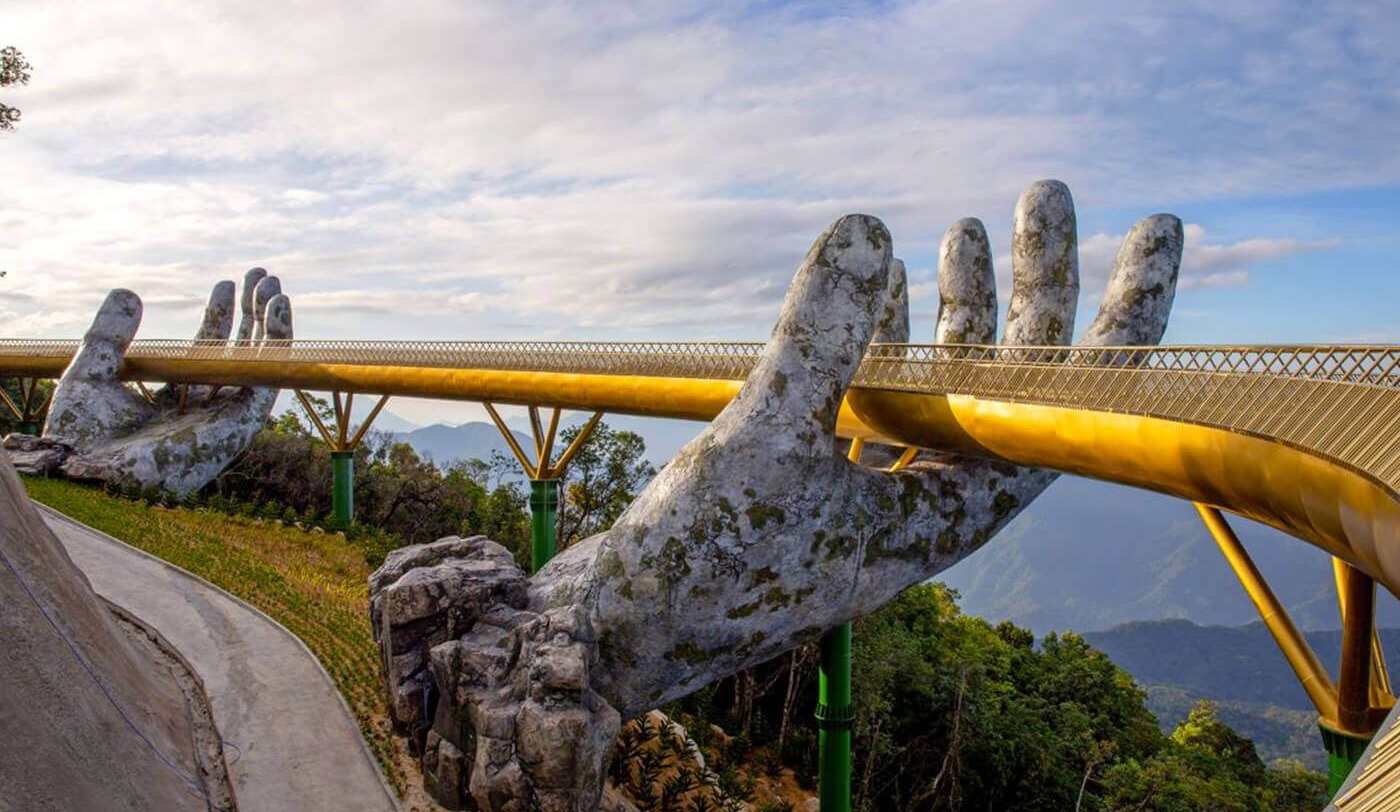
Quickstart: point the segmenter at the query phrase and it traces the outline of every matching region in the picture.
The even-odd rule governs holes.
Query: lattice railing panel
[[[1149,416],[1218,427],[1281,440],[1358,468],[1400,491],[1400,396],[1400,348],[1381,346],[1150,347],[1123,348],[919,345],[879,345],[872,347],[855,378],[855,386],[934,394],[948,394]],[[757,343],[460,342],[292,341],[260,344],[150,340],[133,342],[128,354],[132,358],[297,364],[337,364],[505,370],[735,380],[747,378],[764,349]],[[76,341],[0,340],[0,373],[6,358],[68,358],[78,349]]]

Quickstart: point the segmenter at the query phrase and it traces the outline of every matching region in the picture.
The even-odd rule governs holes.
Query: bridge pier
[[[820,812],[848,812],[852,809],[851,782],[853,769],[852,734],[854,715],[852,704],[852,624],[848,622],[835,628],[822,638],[819,677],[819,697],[815,715],[819,725],[819,768],[818,787]]]
[[[354,511],[354,450],[334,450],[330,452],[332,473],[332,515],[339,524],[348,525],[353,521]]]
[[[312,399],[302,390],[295,390],[295,394],[313,426],[330,451],[332,484],[332,517],[338,525],[347,526],[354,522],[354,459],[356,451],[372,423],[389,400],[389,395],[382,395],[365,420],[355,430],[351,428],[351,410],[355,393],[346,393],[343,398],[339,391],[331,391],[334,426],[329,428],[318,412]]]
[[[529,503],[532,523],[531,552],[531,572],[539,571],[554,555],[556,550],[557,511],[559,502],[559,479],[532,479]]]
[[[532,405],[528,407],[535,453],[533,460],[525,452],[492,403],[483,401],[484,407],[529,479],[531,486],[529,502],[532,526],[530,568],[532,573],[543,567],[556,554],[557,514],[559,503],[559,483],[567,467],[590,436],[603,416],[604,411],[596,411],[557,460],[553,460],[553,447],[558,434],[558,426],[562,411],[559,407],[552,408],[547,426],[543,423],[538,406]]]

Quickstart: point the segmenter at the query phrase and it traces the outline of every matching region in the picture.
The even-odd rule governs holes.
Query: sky
[[[1187,248],[1168,343],[1398,342],[1400,190],[1400,5],[1380,2],[1067,2],[990,0],[938,2],[451,2],[292,0],[284,3],[0,0],[0,44],[17,46],[34,66],[29,86],[0,89],[0,101],[24,111],[16,131],[0,134],[0,332],[13,337],[78,337],[109,288],[133,288],[146,303],[142,338],[192,336],[210,286],[258,264],[279,275],[292,299],[298,337],[336,339],[764,340],[791,275],[814,237],[840,214],[860,211],[883,218],[911,272],[914,340],[932,339],[938,242],[952,220],[973,215],[987,223],[1002,280],[1009,280],[1010,218],[1019,191],[1041,177],[1069,183],[1078,207],[1086,328],[1121,237],[1137,218],[1167,210],[1186,221]],[[397,401],[391,408],[416,423],[478,419],[474,406]]]

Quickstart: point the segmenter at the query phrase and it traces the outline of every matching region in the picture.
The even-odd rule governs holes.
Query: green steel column
[[[851,702],[852,625],[846,622],[823,637],[819,678],[819,700],[815,715],[819,723],[819,812],[848,812],[851,808],[852,746],[852,722],[854,718]]]
[[[555,550],[556,518],[558,503],[559,483],[557,479],[531,480],[530,506],[532,521],[532,535],[531,564],[532,572],[538,571],[554,556]]]
[[[19,421],[15,426],[15,430],[19,433],[31,435],[40,435],[42,427],[38,421]]]
[[[1360,737],[1341,732],[1324,725],[1320,725],[1323,742],[1328,754],[1328,794],[1330,798],[1336,795],[1363,754],[1370,741],[1368,737]]]
[[[332,466],[332,514],[334,519],[342,525],[348,525],[353,521],[354,451],[330,451]]]

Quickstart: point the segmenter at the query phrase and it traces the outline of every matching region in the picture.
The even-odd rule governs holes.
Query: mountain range
[[[961,593],[963,610],[994,622],[1008,619],[1042,634],[1051,630],[1102,631],[1133,620],[1186,619],[1202,625],[1238,626],[1257,620],[1259,616],[1189,502],[1145,491],[1073,477],[1063,477],[983,548],[938,577]],[[1241,518],[1231,517],[1231,524],[1300,629],[1336,629],[1340,627],[1330,556],[1319,549],[1276,530]],[[1378,624],[1400,627],[1400,605],[1384,591],[1377,598]]]
[[[457,425],[435,424],[428,426],[391,430],[398,438],[412,445],[418,453],[442,464],[471,459],[489,460],[494,452],[510,456],[511,450],[493,423],[475,421]],[[608,415],[603,420],[611,429],[633,431],[643,436],[646,441],[646,457],[658,470],[686,443],[705,428],[703,423],[614,415]],[[508,421],[507,425],[522,448],[532,453],[533,445],[528,424],[516,425],[517,421]],[[560,430],[586,422],[587,414],[571,413],[562,417]],[[377,429],[386,415],[382,415],[376,422]],[[563,450],[556,444],[556,455]]]
[[[1292,758],[1319,770],[1326,764],[1317,726],[1317,714],[1267,629],[1260,621],[1239,627],[1203,626],[1182,620],[1129,622],[1104,632],[1084,633],[1084,638],[1132,676],[1147,691],[1147,704],[1167,731],[1176,727],[1200,698],[1216,701],[1220,718],[1253,741],[1267,763],[1279,758]],[[1341,644],[1340,631],[1311,631],[1304,636],[1335,679]],[[1400,628],[1378,631],[1389,663],[1400,663]]]

